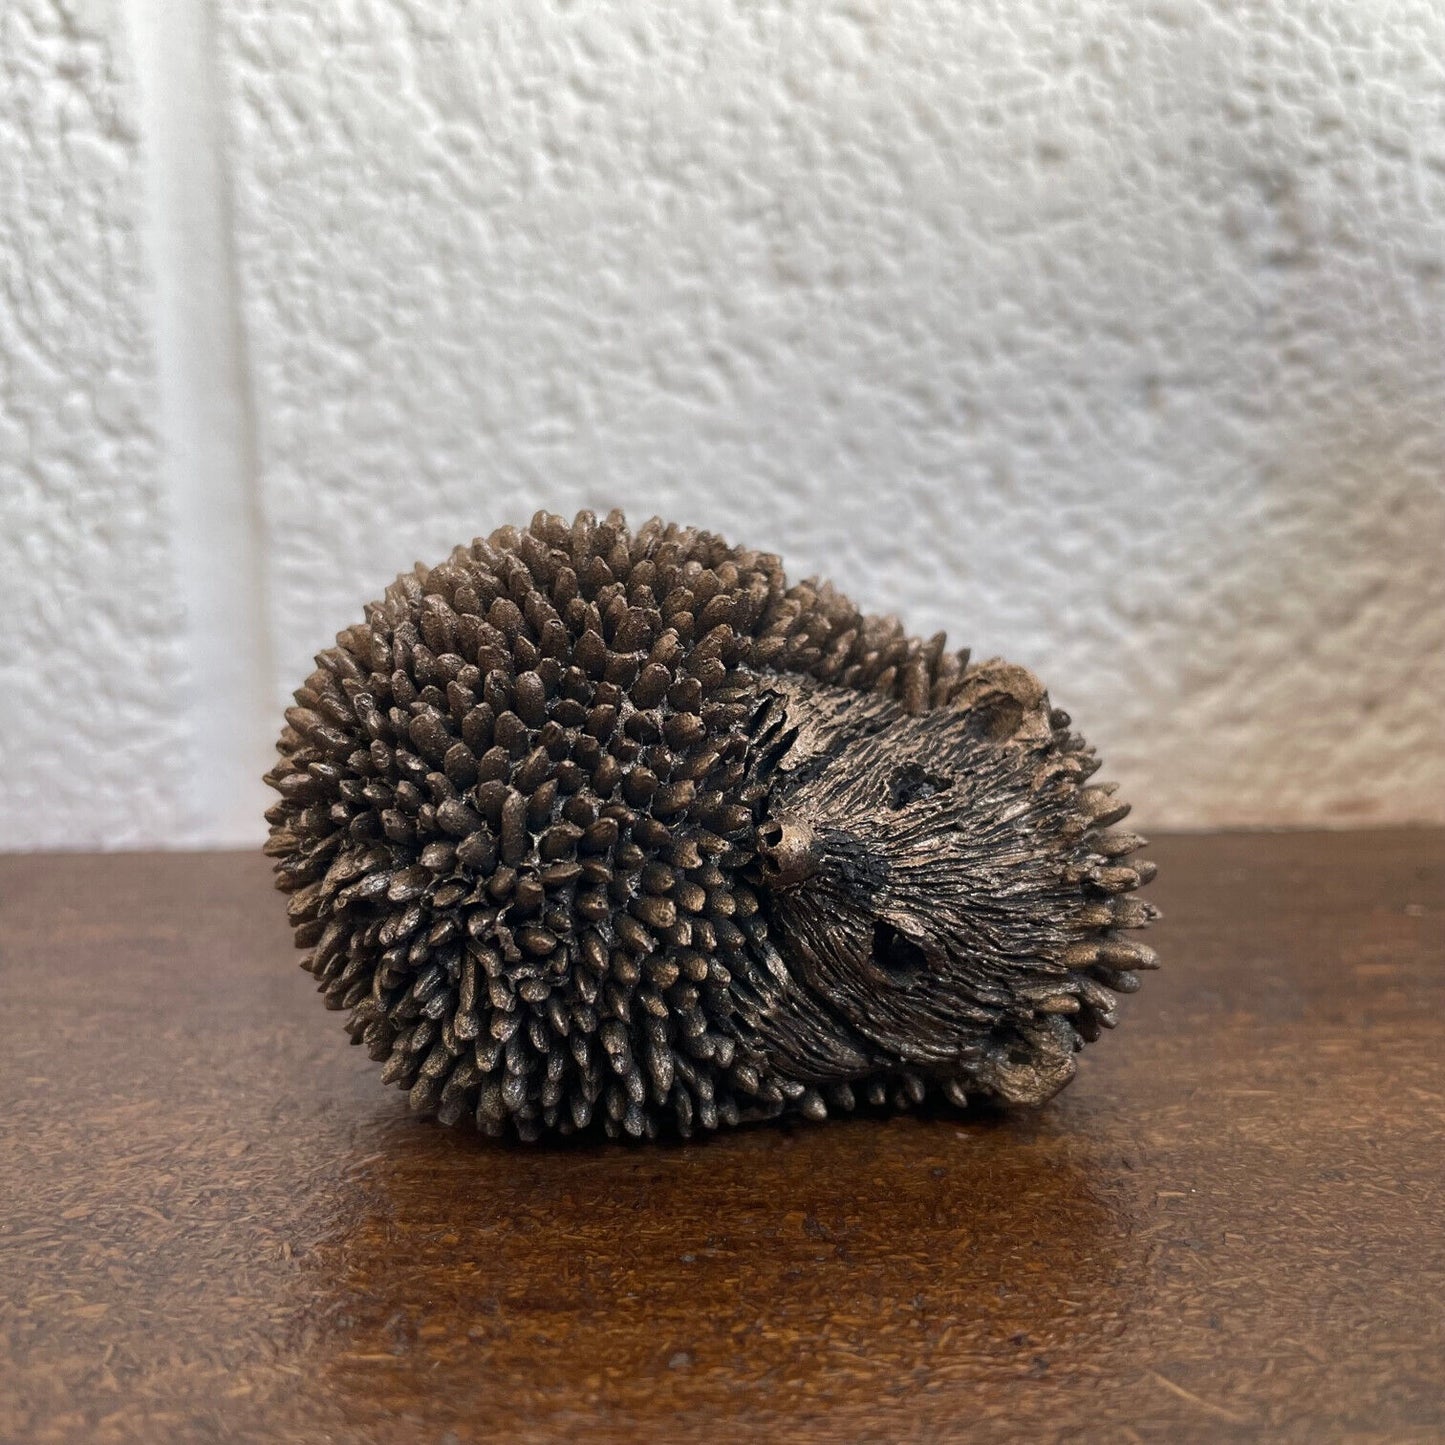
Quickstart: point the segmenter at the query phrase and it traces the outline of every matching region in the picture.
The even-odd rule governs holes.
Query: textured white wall
[[[10,649],[0,824],[11,843],[254,838],[267,732],[311,654],[400,568],[543,505],[666,513],[781,552],[795,574],[824,570],[862,603],[1035,667],[1101,750],[1150,825],[1445,820],[1445,13],[1433,0],[1251,4],[900,0],[846,5],[733,4],[467,5],[431,0],[226,0],[129,0],[144,127],[119,136],[103,182],[57,141],[47,115],[77,81],[57,50],[25,48],[49,6],[12,0],[25,43],[0,47],[0,68],[29,67],[44,104],[11,99],[2,166],[26,166],[39,213],[4,217],[5,261],[53,278],[58,325],[9,334],[28,288],[0,296],[5,340],[5,541],[22,575]],[[94,104],[127,114],[127,63],[102,7]],[[128,453],[67,396],[117,392]],[[148,682],[90,624],[117,608]],[[138,283],[130,222],[144,201],[152,285]],[[170,575],[191,621],[177,633]],[[95,742],[122,725],[125,752]],[[105,547],[89,567],[68,552]]]
[[[145,843],[196,825],[188,795],[187,731],[181,709],[181,611],[172,581],[155,425],[154,332],[138,228],[144,185],[131,63],[115,8],[105,4],[73,9],[41,0],[0,2],[0,560],[4,637],[0,650],[0,846]]]

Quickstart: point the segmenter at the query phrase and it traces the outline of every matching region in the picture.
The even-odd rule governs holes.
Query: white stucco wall
[[[1432,0],[1403,3],[989,3],[466,5],[430,0],[227,0],[129,0],[128,30],[109,25],[104,103],[126,109],[124,34],[136,51],[145,124],[101,189],[28,110],[7,120],[56,208],[95,195],[63,268],[96,281],[56,283],[65,323],[59,363],[6,362],[3,415],[57,417],[68,376],[123,375],[130,460],[122,472],[85,416],[65,424],[75,463],[41,486],[62,440],[25,425],[5,431],[4,547],[23,551],[9,703],[46,691],[65,724],[6,727],[0,826],[10,843],[255,838],[267,730],[312,653],[400,568],[541,506],[663,512],[781,552],[795,573],[825,571],[862,603],[1035,667],[1103,753],[1150,826],[1445,820],[1445,14]],[[139,696],[108,645],[54,623],[52,568],[99,535],[108,598],[136,589],[141,615],[125,620],[156,681]],[[114,712],[138,741],[122,765],[86,729]],[[160,761],[189,735],[208,762],[179,781]],[[127,223],[141,205],[151,282],[140,282]],[[52,233],[24,212],[2,259]],[[92,609],[100,595],[88,573],[67,584]],[[74,80],[40,71],[47,104]],[[168,575],[191,621],[177,634]],[[164,663],[179,638],[188,684]]]
[[[173,581],[156,432],[154,329],[140,233],[144,187],[132,65],[115,6],[64,7],[45,0],[5,0],[0,6],[0,565],[4,636],[0,649],[0,847],[144,844],[199,825],[190,808],[180,609]]]

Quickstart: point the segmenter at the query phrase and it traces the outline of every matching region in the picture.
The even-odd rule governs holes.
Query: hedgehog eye
[[[911,761],[896,771],[890,783],[890,805],[893,810],[898,810],[915,801],[930,797],[951,787],[952,779],[944,775],[927,771],[923,766]]]
[[[874,962],[891,977],[900,982],[910,981],[923,972],[927,965],[927,956],[919,945],[881,918],[874,925],[872,954]]]

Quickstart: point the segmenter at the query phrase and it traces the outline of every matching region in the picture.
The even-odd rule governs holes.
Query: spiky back
[[[779,670],[888,696],[913,713],[948,702],[962,685],[967,655],[907,637],[897,620],[866,617],[827,584],[786,585],[778,559],[654,519],[632,534],[620,514],[571,522],[546,514],[455,550],[444,564],[403,575],[325,652],[289,711],[268,783],[282,795],[268,813],[279,888],[292,894],[289,916],[329,1008],[350,1010],[349,1032],[421,1108],[450,1123],[471,1115],[486,1133],[572,1131],[599,1117],[609,1133],[650,1134],[668,1118],[685,1131],[779,1110],[802,1087],[774,1079],[731,1026],[733,974],[747,968],[765,924],[756,891],[742,879],[760,798],[747,776],[752,673]]]

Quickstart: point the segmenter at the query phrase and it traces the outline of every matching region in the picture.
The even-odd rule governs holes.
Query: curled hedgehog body
[[[329,1008],[349,1011],[348,1030],[422,1112],[527,1139],[599,1125],[610,1135],[653,1136],[794,1113],[815,1119],[862,1102],[906,1108],[936,1090],[958,1105],[975,1095],[1024,1106],[1042,1103],[1073,1077],[1077,1049],[1115,1021],[1115,994],[1133,992],[1154,954],[1124,935],[1155,915],[1133,892],[1154,870],[1128,858],[1144,840],[1110,828],[1128,811],[1109,787],[1088,785],[1097,761],[1028,671],[906,636],[896,619],[865,616],[826,583],[787,584],[778,559],[655,519],[630,532],[620,514],[546,516],[456,549],[444,564],[404,575],[318,658],[279,739],[269,846],[299,944]]]

